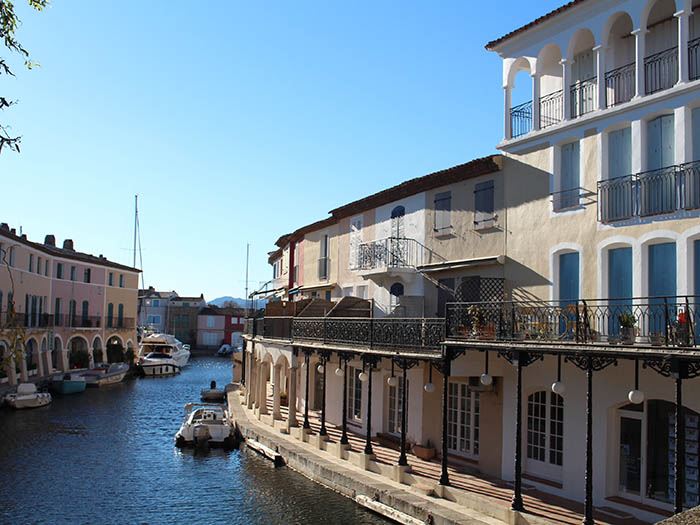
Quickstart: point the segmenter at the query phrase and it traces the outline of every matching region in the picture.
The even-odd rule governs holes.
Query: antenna
[[[133,263],[132,267],[136,269],[136,258],[137,236],[138,214],[138,193],[135,196],[135,202],[134,225],[133,248]]]

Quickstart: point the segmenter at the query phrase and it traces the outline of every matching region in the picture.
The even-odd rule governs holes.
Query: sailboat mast
[[[134,224],[133,247],[133,263],[132,267],[136,269],[136,259],[137,235],[138,213],[138,196],[136,193],[135,198],[135,205]]]
[[[249,260],[249,243],[247,243],[246,252],[246,271],[245,284],[246,318],[247,318],[249,314],[249,309],[248,286],[248,282]]]

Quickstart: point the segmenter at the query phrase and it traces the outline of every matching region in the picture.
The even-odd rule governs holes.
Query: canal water
[[[62,398],[56,396],[49,407],[20,411],[0,410],[0,523],[65,524],[137,524],[186,523],[211,524],[387,524],[384,520],[366,511],[347,498],[320,486],[286,467],[275,469],[270,463],[246,449],[229,452],[215,450],[204,454],[178,450],[173,445],[173,438],[183,418],[185,402],[199,401],[199,391],[213,379],[222,386],[230,379],[230,361],[217,358],[197,358],[177,377],[139,379]]]

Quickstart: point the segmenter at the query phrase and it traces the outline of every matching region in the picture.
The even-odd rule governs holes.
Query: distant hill
[[[234,302],[238,306],[242,308],[247,308],[245,307],[250,306],[247,301],[243,298],[239,298],[230,296],[223,296],[212,300],[207,303],[210,305],[221,307],[228,302]],[[259,308],[264,307],[265,301],[261,300],[257,300],[255,305]]]

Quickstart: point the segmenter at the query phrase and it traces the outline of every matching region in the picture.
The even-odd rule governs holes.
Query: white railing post
[[[510,113],[511,105],[511,90],[510,86],[504,86],[504,139],[508,140],[512,138],[511,121]]]
[[[631,32],[635,37],[635,98],[643,97],[645,94],[645,36],[647,32],[645,28],[640,28]]]
[[[679,69],[678,84],[683,84],[689,82],[688,52],[689,32],[689,20],[690,12],[683,9],[673,14],[678,18],[678,65]]]
[[[601,44],[593,48],[594,53],[595,51],[596,63],[597,101],[595,109],[606,109],[606,95],[605,72],[606,50]]]
[[[532,79],[532,127],[531,129],[535,131],[540,129],[540,85],[539,76],[536,72],[531,75]]]
[[[559,62],[562,66],[562,91],[563,100],[563,120],[571,120],[571,97],[570,74],[570,63],[567,59],[563,59]]]

